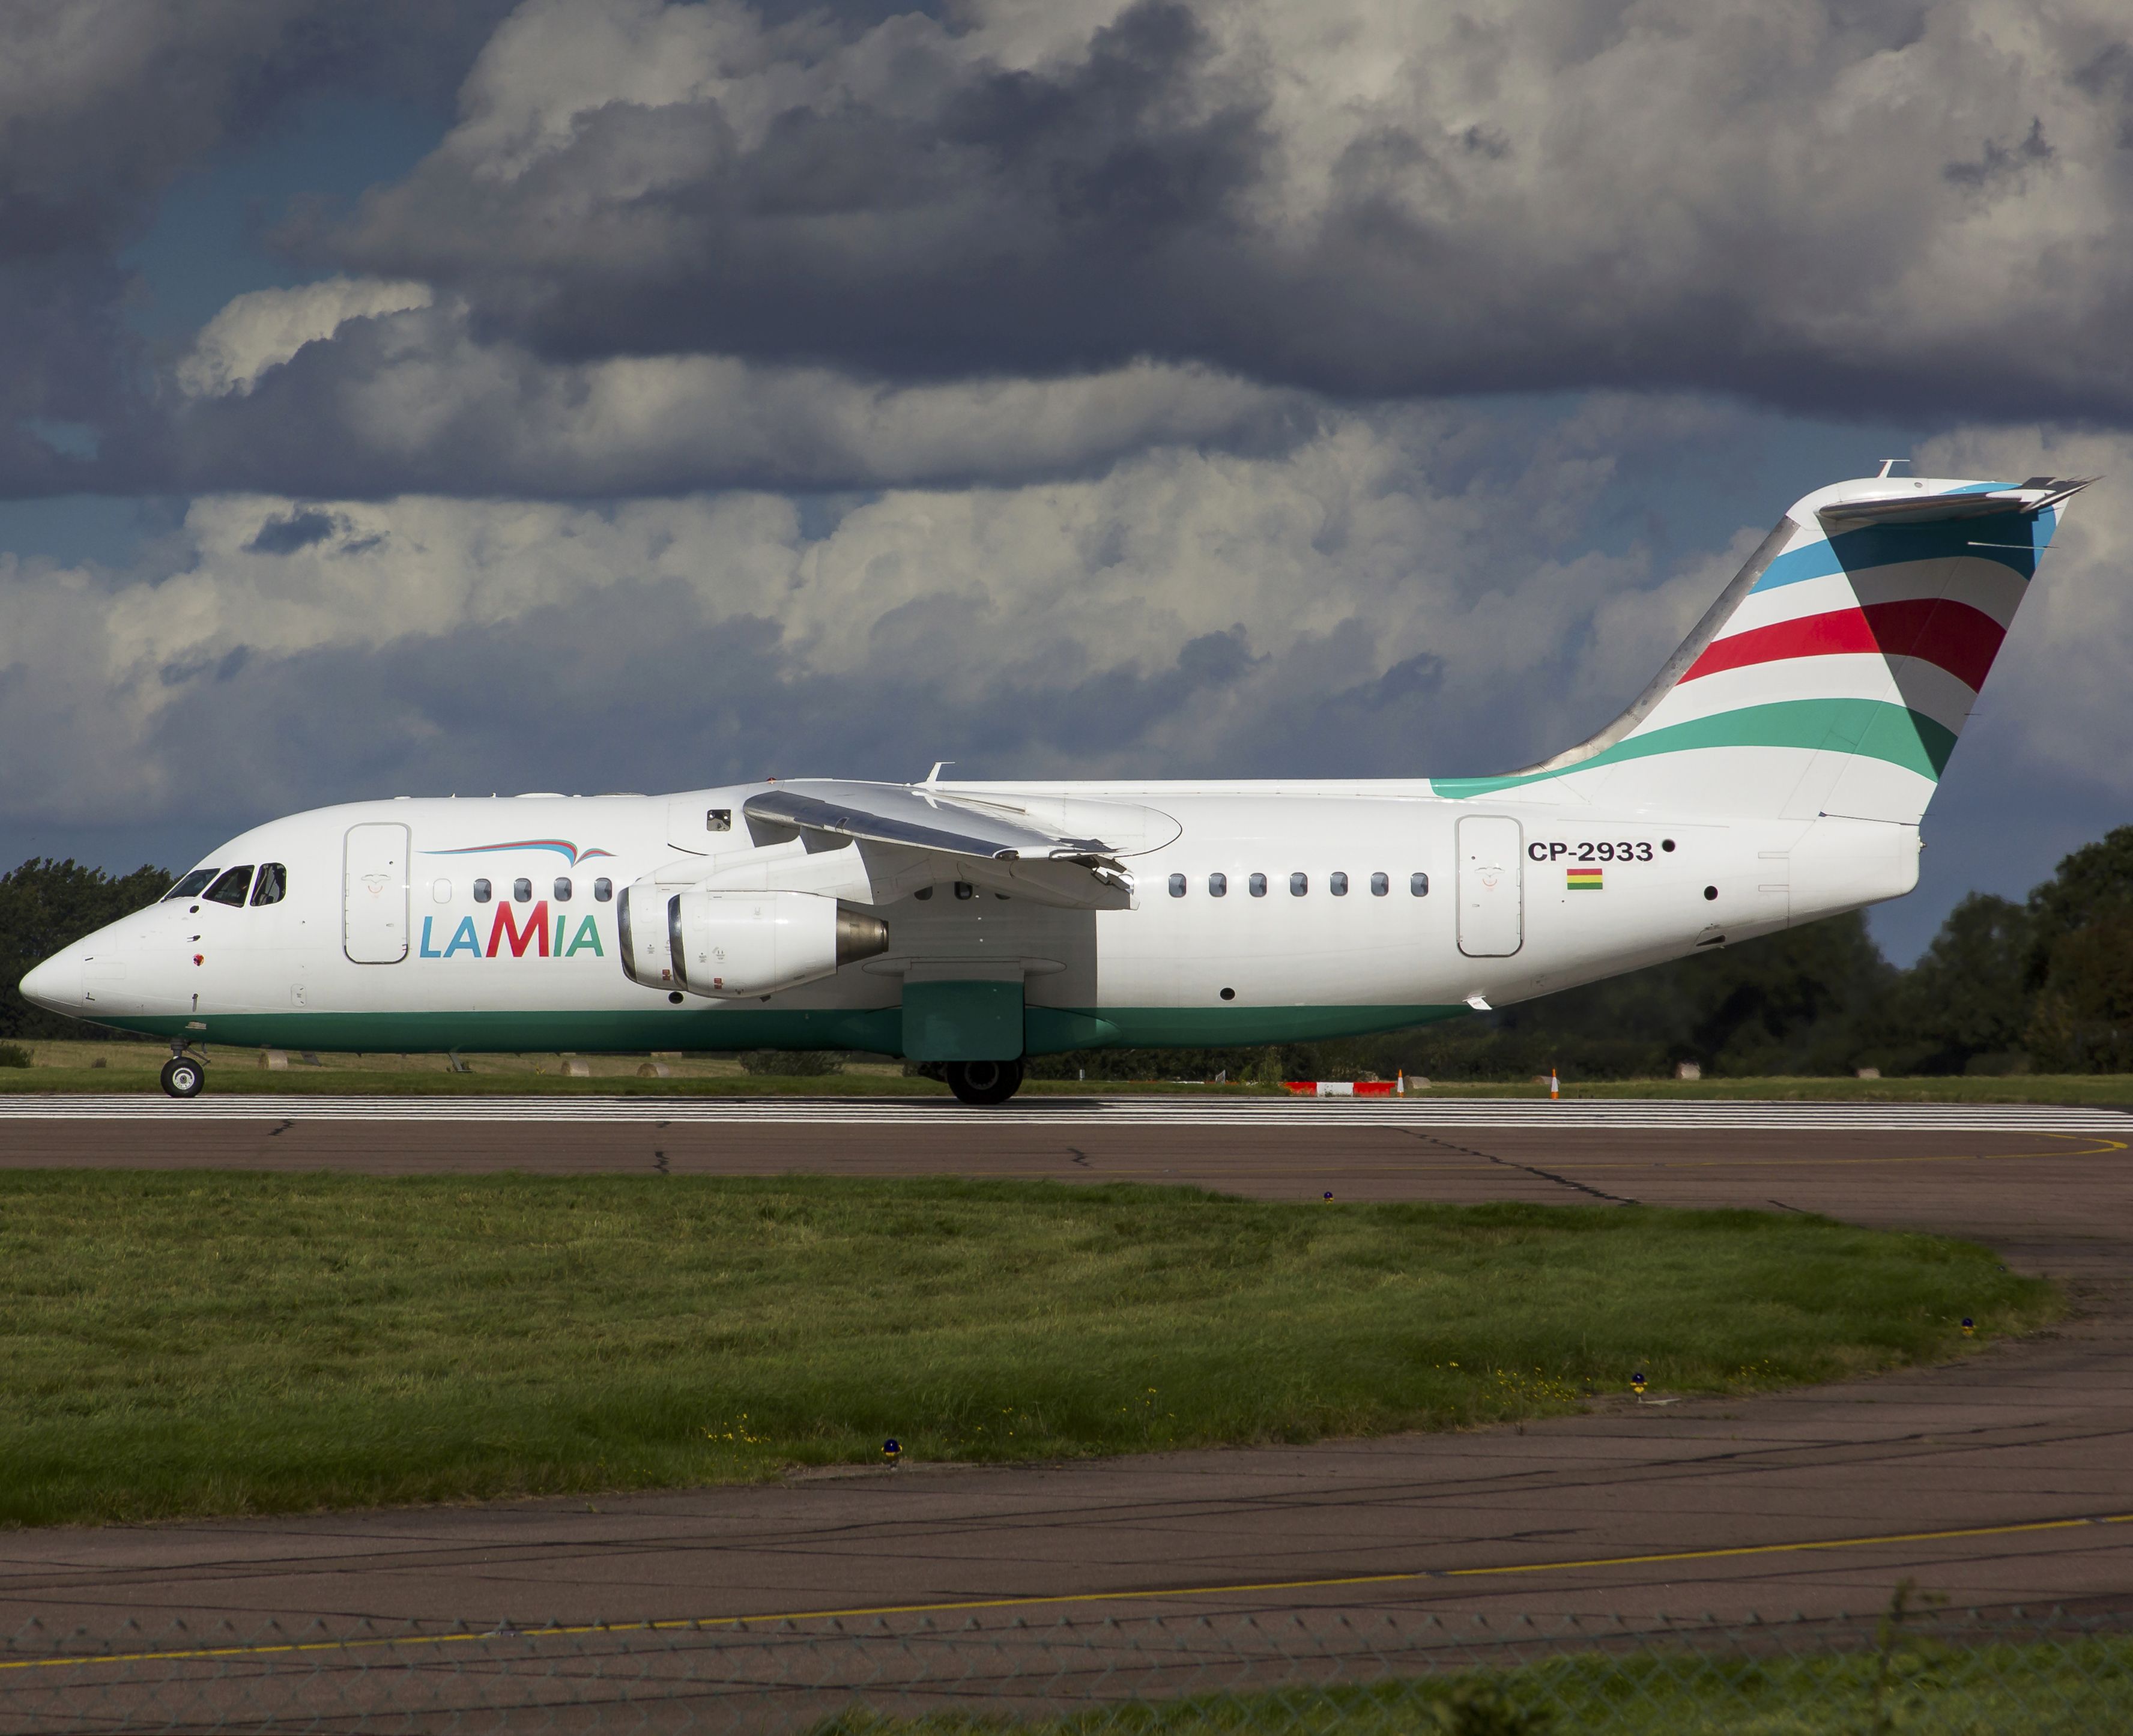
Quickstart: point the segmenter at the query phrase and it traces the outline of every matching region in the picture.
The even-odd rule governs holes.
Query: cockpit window
[[[173,902],[198,897],[215,878],[217,870],[209,867],[192,871],[179,881],[166,896],[166,902]]]
[[[228,869],[209,887],[204,896],[207,900],[236,906],[243,906],[253,874],[253,865],[248,864]]]
[[[285,865],[277,863],[261,864],[257,882],[252,894],[251,903],[255,906],[271,905],[282,901],[286,892],[286,870]]]

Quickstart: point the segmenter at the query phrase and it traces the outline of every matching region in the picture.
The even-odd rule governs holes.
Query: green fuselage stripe
[[[278,1012],[204,1016],[147,1016],[104,1021],[121,1028],[219,1045],[337,1052],[643,1052],[652,1049],[729,1051],[757,1048],[846,1050],[902,1055],[903,1020],[899,1007],[840,1010],[727,1009],[686,1007],[633,1012],[556,1010],[417,1012]],[[1399,1029],[1455,1017],[1467,1011],[1463,1006],[1398,1005],[1028,1009],[1031,1054],[1094,1046],[1214,1047],[1311,1041]]]
[[[1699,749],[1769,747],[1832,751],[1881,759],[1938,781],[1952,753],[1957,734],[1939,722],[1914,709],[1882,700],[1847,698],[1790,700],[1750,706],[1634,735],[1577,764],[1558,771],[1478,777],[1431,779],[1433,792],[1449,800],[1476,796],[1647,757]]]

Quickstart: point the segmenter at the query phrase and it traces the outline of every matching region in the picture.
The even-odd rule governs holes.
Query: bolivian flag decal
[[[1567,890],[1604,890],[1603,870],[1598,866],[1582,867],[1572,866],[1566,869]]]

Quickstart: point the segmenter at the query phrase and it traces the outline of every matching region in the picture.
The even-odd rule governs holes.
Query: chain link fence
[[[0,1652],[0,1733],[229,1731],[813,1731],[845,1736],[963,1736],[963,1733],[1360,1733],[1360,1736],[1567,1736],[1572,1732],[1794,1736],[1825,1733],[2133,1732],[2133,1609],[2100,1613],[1953,1611],[1921,1606],[1904,1589],[1881,1615],[1739,1622],[1454,1616],[1405,1610],[1307,1610],[1114,1618],[919,1615],[768,1623],[282,1625],[207,1632],[183,1624],[102,1637],[30,1623]]]

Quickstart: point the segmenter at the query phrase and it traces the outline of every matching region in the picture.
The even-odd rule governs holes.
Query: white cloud
[[[788,751],[847,770],[910,734],[949,753],[1007,740],[1021,772],[1478,770],[1558,744],[1639,686],[1671,647],[1684,602],[1640,548],[1607,556],[1580,551],[1608,496],[1622,407],[1600,402],[1522,451],[1496,418],[1466,409],[1343,416],[1290,453],[1264,457],[1163,448],[1081,482],[881,493],[810,536],[789,498],[748,492],[587,505],[409,497],[383,503],[220,495],[194,502],[172,560],[124,584],[75,570],[19,565],[0,591],[0,728],[37,728],[65,761],[0,766],[0,810],[70,817],[318,801],[362,778],[482,780],[479,764],[559,729],[588,753],[649,746],[677,784]],[[1676,435],[1718,412],[1671,406],[1654,420]],[[596,786],[657,781],[643,767],[585,775]],[[1607,675],[1581,669],[1599,632]]]
[[[200,331],[192,350],[174,369],[183,391],[195,396],[248,392],[265,370],[288,361],[306,344],[332,338],[348,320],[426,307],[432,300],[431,287],[422,283],[335,277],[293,288],[260,290],[237,296]]]

